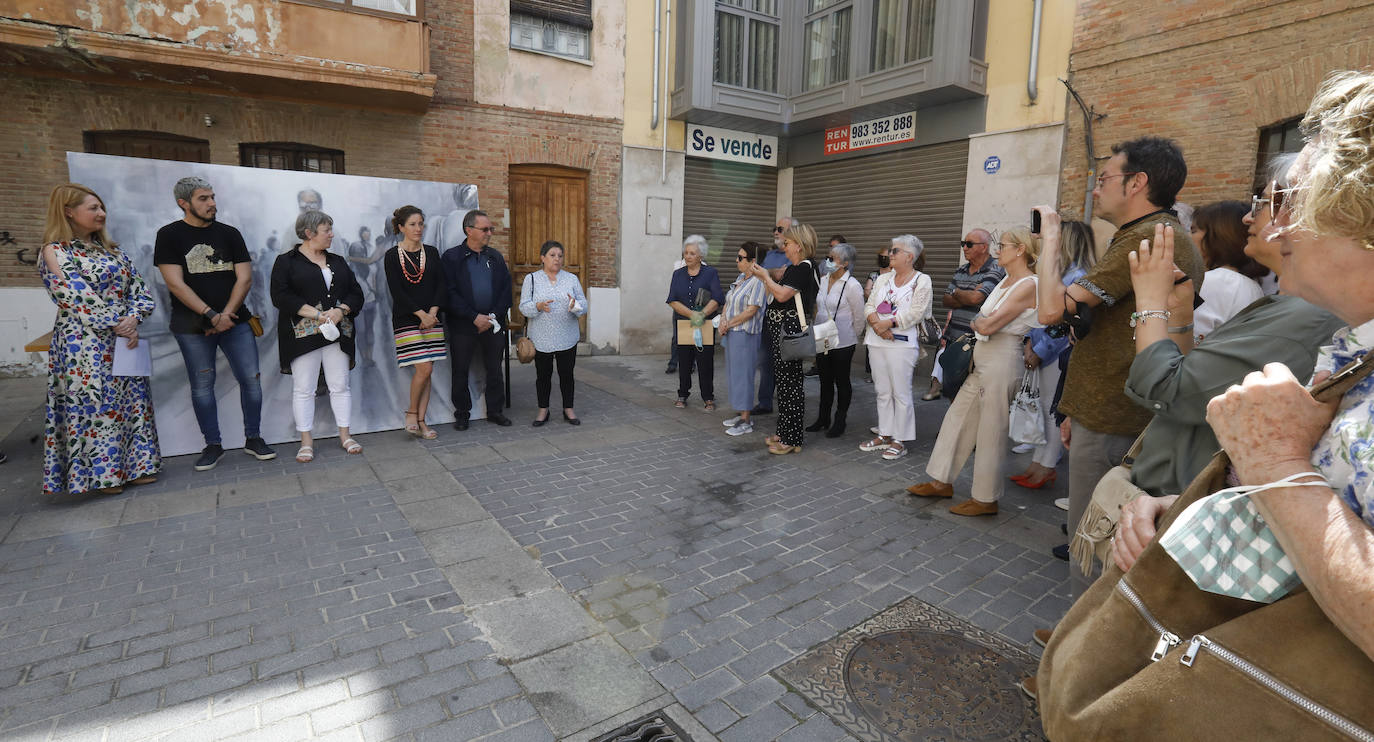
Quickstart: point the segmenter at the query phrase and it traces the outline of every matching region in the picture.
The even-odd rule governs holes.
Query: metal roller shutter
[[[753,240],[771,248],[772,230],[777,218],[776,203],[777,173],[773,168],[697,158],[686,158],[683,237],[698,233],[707,238],[710,247],[706,262],[718,269],[723,290],[735,279],[739,272],[734,257],[739,244],[747,240]]]
[[[823,248],[832,234],[843,234],[857,249],[856,279],[876,270],[876,252],[901,233],[915,234],[925,245],[925,272],[932,276],[934,294],[938,297],[961,261],[960,248],[968,151],[967,140],[896,152],[797,168],[794,177],[793,216],[815,228]]]

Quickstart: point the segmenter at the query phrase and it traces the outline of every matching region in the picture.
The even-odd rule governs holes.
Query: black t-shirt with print
[[[162,227],[157,233],[154,250],[154,265],[177,265],[181,267],[186,285],[211,307],[220,312],[228,303],[236,280],[235,263],[251,263],[251,258],[240,232],[233,227],[215,221],[204,227],[196,227],[179,220]],[[210,321],[172,295],[170,328],[172,332],[186,334],[202,333],[210,327]],[[236,323],[246,320],[248,315],[241,307],[233,318]]]
[[[789,265],[784,272],[783,277],[778,283],[795,289],[799,292],[803,307],[809,322],[815,313],[815,303],[819,285],[811,260],[805,260],[795,265]],[[770,309],[795,309],[795,302],[790,299],[786,302],[779,302],[774,298],[770,304]]]

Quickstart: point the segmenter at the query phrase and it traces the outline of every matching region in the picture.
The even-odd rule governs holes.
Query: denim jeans
[[[182,352],[190,384],[193,409],[206,444],[211,445],[221,444],[215,389],[217,360],[216,349],[223,350],[231,371],[238,383],[246,438],[259,437],[262,399],[256,340],[247,322],[237,324],[228,331],[209,335],[172,333]]]

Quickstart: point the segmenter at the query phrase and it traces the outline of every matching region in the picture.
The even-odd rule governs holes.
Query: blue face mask
[[[820,271],[822,276],[828,275],[836,270],[837,266],[832,259],[828,258],[821,264]]]

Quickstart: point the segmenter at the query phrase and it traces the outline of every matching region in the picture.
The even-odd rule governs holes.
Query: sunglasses
[[[472,227],[468,228],[473,230],[487,233],[493,233],[495,227],[489,226],[484,228]]]
[[[774,227],[773,232],[775,234],[784,232],[785,230],[784,228],[780,227]]]
[[[962,248],[969,249],[977,245],[987,245],[988,243],[984,242],[980,242],[966,241],[966,240],[959,243]]]
[[[737,257],[737,261],[746,261],[752,259],[747,255],[743,254],[739,254]]]

